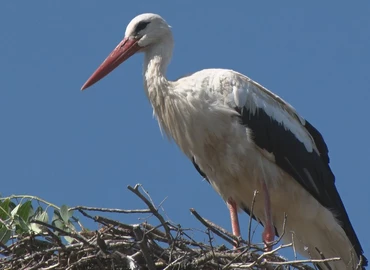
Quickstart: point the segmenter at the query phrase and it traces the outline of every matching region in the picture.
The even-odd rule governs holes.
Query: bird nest
[[[183,228],[179,225],[175,225],[165,219],[148,194],[140,185],[127,188],[147,205],[147,209],[128,210],[100,208],[80,206],[69,208],[65,206],[59,207],[34,196],[12,196],[0,199],[0,269],[70,269],[133,269],[246,269],[315,269],[308,265],[319,261],[309,260],[299,260],[289,261],[278,254],[279,250],[293,246],[291,244],[283,245],[279,243],[280,238],[274,243],[276,248],[271,251],[265,251],[261,245],[252,244],[248,241],[234,236],[224,229],[218,226],[199,215],[195,210],[191,209],[192,214],[200,221],[205,228],[202,232],[208,241],[202,242],[196,241],[192,236],[192,230]],[[147,221],[140,224],[127,224],[102,216],[93,216],[91,212],[131,214],[135,213],[155,216],[158,224],[151,224]],[[82,220],[90,219],[99,224],[100,230],[90,231],[84,227]],[[215,239],[221,240],[231,247],[237,244],[240,248],[228,248],[224,245],[215,245]],[[49,214],[52,210],[53,216],[49,222]],[[34,204],[39,205],[34,211]]]

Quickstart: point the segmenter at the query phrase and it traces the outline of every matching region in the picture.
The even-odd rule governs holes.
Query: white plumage
[[[206,178],[225,201],[234,202],[238,208],[248,212],[251,207],[254,190],[260,191],[255,203],[253,214],[265,227],[263,238],[267,241],[273,239],[275,230],[281,236],[285,213],[287,220],[283,240],[290,243],[293,239],[297,251],[306,257],[315,259],[337,257],[341,257],[342,261],[318,265],[323,269],[355,269],[361,258],[364,266],[367,260],[362,255],[362,250],[334,184],[334,176],[330,170],[327,147],[319,132],[310,124],[296,113],[293,107],[279,97],[247,77],[232,70],[218,69],[206,69],[175,81],[168,81],[164,75],[172,54],[173,44],[172,34],[169,25],[157,14],[143,14],[134,18],[127,27],[124,39],[90,78],[81,89],[87,88],[105,76],[134,53],[141,51],[145,52],[144,75],[144,87],[160,126],[169,138],[173,139],[194,164],[199,172]]]

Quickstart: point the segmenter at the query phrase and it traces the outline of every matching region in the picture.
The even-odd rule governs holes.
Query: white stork
[[[306,120],[299,115],[292,106],[279,97],[251,79],[235,71],[223,69],[206,69],[174,81],[166,80],[166,70],[171,58],[174,44],[170,27],[161,16],[147,13],[137,16],[127,26],[124,38],[82,87],[82,91],[97,82],[134,54],[140,52],[145,52],[144,75],[144,87],[160,126],[169,138],[173,139],[192,162],[201,175],[205,177],[228,204],[231,214],[233,231],[236,236],[240,234],[236,211],[240,209],[250,213],[254,190],[258,190],[253,212],[253,217],[265,226],[262,236],[265,243],[271,243],[276,235],[282,235],[285,213],[287,217],[283,242],[289,242],[293,239],[296,250],[304,256],[314,259],[340,257],[341,261],[317,264],[322,269],[362,269],[367,263],[361,246],[335,186],[335,178],[329,166],[328,149],[320,133]]]

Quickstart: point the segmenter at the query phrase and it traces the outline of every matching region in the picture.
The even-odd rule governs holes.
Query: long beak
[[[85,83],[80,90],[84,90],[97,82],[103,78],[107,75],[122,63],[142,48],[138,45],[138,41],[134,39],[124,38],[116,47],[104,61],[91,76]]]

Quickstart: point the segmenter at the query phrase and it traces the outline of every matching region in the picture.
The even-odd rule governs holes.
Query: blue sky
[[[370,66],[370,1],[347,2],[343,1],[248,1],[232,4],[226,1],[197,1],[189,2],[159,1],[89,1],[69,2],[55,1],[3,1],[0,8],[1,41],[0,46],[0,163],[1,195],[30,194],[39,196],[56,204],[81,205],[122,208],[139,208],[143,206],[125,187],[141,182],[157,203],[167,197],[164,207],[170,219],[187,227],[203,228],[190,214],[189,208],[195,208],[204,216],[225,227],[230,229],[228,212],[224,202],[199,175],[174,144],[162,137],[143,90],[142,73],[142,55],[134,56],[102,81],[82,93],[79,88],[122,38],[127,24],[136,15],[146,12],[159,13],[173,28],[175,43],[174,57],[167,75],[171,79],[205,68],[230,68],[245,74],[281,96],[290,103],[322,133],[330,149],[331,166],[336,176],[337,186],[366,254],[370,257],[370,240],[368,233],[370,214],[369,138]],[[243,214],[241,219],[243,231],[247,232],[248,216]],[[136,217],[120,216],[122,222],[138,222]],[[261,237],[258,232],[254,242],[261,242]]]

